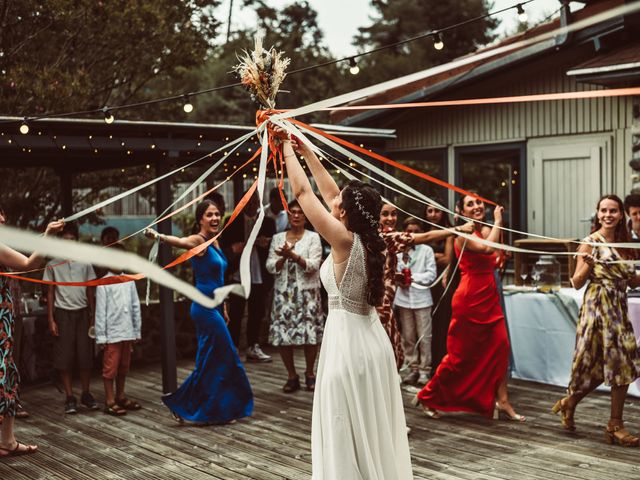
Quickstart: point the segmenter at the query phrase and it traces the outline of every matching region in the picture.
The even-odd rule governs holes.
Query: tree
[[[461,0],[454,2],[440,2],[429,0],[371,0],[375,12],[370,26],[359,28],[359,32],[353,40],[360,52],[391,44],[428,32],[437,30],[487,13],[492,6],[490,1],[482,0]],[[443,34],[444,48],[440,51],[433,49],[433,39],[425,38],[404,44],[395,48],[386,50],[359,58],[360,73],[352,78],[355,87],[374,84],[441,64],[468,53],[492,40],[491,31],[498,25],[494,19],[487,18],[447,32]]]
[[[258,31],[265,33],[264,45],[268,47],[272,46],[284,52],[291,60],[289,72],[334,59],[323,42],[323,34],[317,23],[317,13],[306,1],[293,3],[281,9],[272,8],[261,0],[244,0],[244,7],[254,8],[258,19],[258,27],[235,32],[231,40],[219,48],[206,64],[187,81],[188,85],[202,89],[214,86],[238,82],[237,78],[231,71],[233,66],[238,63],[237,54],[244,50],[253,49],[253,39]],[[277,100],[277,108],[295,108],[336,94],[338,86],[345,75],[335,64],[326,67],[296,74],[289,74],[285,80]],[[255,119],[255,111],[258,106],[249,100],[249,93],[238,87],[198,98],[195,118],[199,121],[239,123],[253,123]],[[303,119],[307,121],[327,120],[328,116],[323,113],[318,113]]]
[[[220,0],[156,0],[152,2],[141,0],[52,0],[45,2],[34,0],[9,1],[3,0],[0,4],[0,113],[24,116],[100,108],[105,105],[116,105],[169,94],[164,87],[169,83],[160,79],[167,76],[174,82],[203,61],[219,26],[212,12]],[[166,107],[149,109],[136,109],[125,112],[128,118],[166,118]]]
[[[200,65],[208,54],[219,25],[212,13],[219,0],[156,0],[152,2],[140,0],[51,0],[47,2],[32,0],[0,0],[0,114],[31,116],[45,113],[87,110],[171,95],[177,91],[188,70]],[[12,168],[0,170],[0,188],[2,192],[2,205],[13,224],[40,228],[60,212],[61,196],[59,179],[55,172],[43,169]],[[143,182],[150,173],[140,169],[124,177],[118,171],[84,174],[74,178],[74,186],[84,188],[82,195],[77,191],[73,203],[94,203],[102,199],[104,187],[116,185],[126,188]],[[118,118],[172,120],[183,118],[183,110],[170,103],[117,112]],[[98,214],[88,217],[89,221],[100,222]]]

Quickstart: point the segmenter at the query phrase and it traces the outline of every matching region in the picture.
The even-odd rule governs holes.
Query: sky
[[[359,27],[372,24],[369,16],[373,13],[370,8],[370,0],[308,0],[309,4],[318,12],[318,22],[325,35],[325,42],[336,57],[346,57],[356,52],[351,42]],[[559,8],[560,0],[535,0],[525,6],[530,21],[537,21],[544,18]],[[255,14],[248,9],[242,9],[242,0],[233,0],[232,30],[244,26],[251,26],[256,24]],[[502,33],[514,30],[517,24],[517,15],[514,9],[495,16],[502,21],[496,33]],[[491,11],[496,11],[517,4],[518,0],[493,0],[494,5]],[[275,7],[281,7],[294,2],[291,0],[264,0],[269,5]],[[230,0],[224,0],[221,8],[220,18],[226,23]],[[571,9],[574,10],[581,5],[574,2]],[[451,4],[455,6],[455,0],[449,0]]]

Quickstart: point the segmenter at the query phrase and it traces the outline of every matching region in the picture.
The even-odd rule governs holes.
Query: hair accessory
[[[379,219],[375,218],[370,212],[366,210],[362,204],[362,198],[363,200],[362,194],[359,190],[355,190],[353,194],[354,196],[354,201],[356,206],[360,213],[365,219],[369,221],[371,227],[378,227]]]

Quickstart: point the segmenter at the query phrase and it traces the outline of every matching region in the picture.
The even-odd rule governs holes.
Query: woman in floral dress
[[[0,276],[0,423],[0,458],[11,456],[35,453],[38,446],[19,443],[14,434],[14,421],[18,404],[19,376],[14,357],[14,323],[13,308],[9,277]],[[5,272],[9,269],[16,270],[29,270],[44,265],[44,259],[35,253],[28,257],[0,243],[0,270]],[[62,229],[63,222],[53,222],[48,225],[44,235],[52,234]],[[4,214],[0,208],[0,225],[5,223]]]
[[[291,393],[300,389],[300,381],[294,365],[294,346],[303,346],[306,360],[305,382],[307,391],[313,391],[315,387],[314,366],[324,327],[325,315],[322,307],[319,270],[322,259],[322,249],[320,237],[317,233],[305,229],[306,218],[297,201],[293,200],[289,205],[289,229],[273,236],[266,265],[268,271],[275,275],[274,295],[270,333],[270,343],[278,347],[282,359],[288,373],[288,379],[283,388],[284,392]]]
[[[574,411],[580,401],[604,382],[611,387],[611,416],[604,433],[607,443],[638,447],[640,439],[627,431],[623,423],[623,409],[628,387],[640,374],[640,358],[633,330],[628,317],[627,286],[640,285],[640,277],[635,275],[633,265],[619,261],[634,259],[634,250],[582,244],[580,248],[575,272],[572,278],[572,285],[578,290],[589,280],[580,313],[568,395],[554,404],[553,413],[562,413],[562,423],[566,430],[575,430]],[[606,195],[597,204],[597,218],[593,233],[584,241],[600,243],[618,243],[630,241],[626,226],[622,201],[616,195]]]

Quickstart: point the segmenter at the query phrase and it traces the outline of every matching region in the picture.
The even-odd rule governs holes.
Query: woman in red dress
[[[447,339],[447,353],[430,381],[417,395],[413,403],[421,405],[426,415],[433,418],[439,417],[438,411],[459,411],[477,413],[488,417],[502,413],[511,420],[524,421],[524,417],[516,413],[508,400],[507,385],[507,374],[509,358],[509,344],[503,311],[501,307],[494,275],[497,259],[495,249],[477,242],[458,237],[454,245],[456,256],[461,257],[459,266],[461,279],[452,301],[452,316]],[[477,222],[484,220],[485,210],[484,202],[467,194],[458,205],[462,215]],[[499,242],[503,208],[499,206],[494,209],[494,227],[490,228],[477,223],[473,235],[495,243]]]

